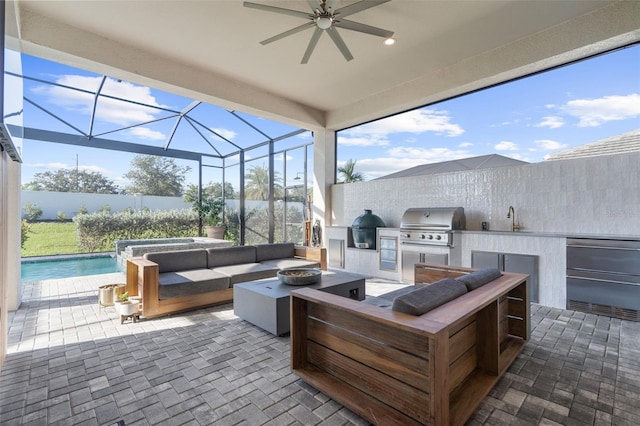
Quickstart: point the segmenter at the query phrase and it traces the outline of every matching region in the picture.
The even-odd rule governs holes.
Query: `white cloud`
[[[554,116],[546,116],[548,117],[543,117],[542,121],[534,126],[537,127],[547,127],[551,129],[559,128],[563,126],[565,123],[563,118],[562,117]]]
[[[98,102],[96,110],[96,118],[114,124],[125,126],[137,123],[141,123],[153,120],[160,111],[156,109],[108,98],[101,97]],[[42,87],[35,88],[34,91],[47,97],[48,102],[59,106],[69,111],[86,115],[91,115],[95,95],[58,86]],[[134,85],[128,82],[120,82],[111,78],[107,78],[103,87],[101,93],[158,107],[163,107],[156,100],[148,87]],[[80,88],[87,91],[96,92],[103,77],[93,77],[74,75],[64,75],[56,78],[56,83],[67,86]]]
[[[421,134],[426,132],[430,132],[438,134],[443,134],[450,137],[460,136],[464,133],[464,129],[457,124],[451,123],[452,118],[449,115],[447,111],[441,111],[430,109],[422,109],[420,110],[415,110],[389,117],[347,130],[342,133],[348,137],[360,137],[364,136],[376,139],[385,139],[388,135],[398,133],[404,133]]]
[[[474,144],[470,142],[466,142],[459,144],[458,147],[461,148],[467,148],[473,146]]]
[[[226,139],[226,140],[233,141],[237,134],[235,131],[227,129],[221,128],[211,128],[211,130]],[[212,134],[213,139],[219,139],[217,136]]]
[[[373,179],[420,165],[452,160],[469,157],[470,153],[464,150],[454,150],[446,148],[427,148],[405,147],[397,147],[387,151],[388,157],[376,158],[358,159],[356,163],[356,170],[361,172],[369,179]]]
[[[497,144],[493,147],[498,151],[517,151],[519,147],[515,143],[507,141],[502,141]]]
[[[640,116],[640,94],[635,93],[633,94],[618,96],[607,96],[596,99],[581,99],[569,101],[561,109],[570,115],[579,118],[578,127],[593,127],[598,126],[609,121],[615,121],[635,118]]]
[[[538,147],[544,150],[555,150],[562,149],[568,147],[568,144],[564,144],[556,141],[550,140],[536,140],[535,143]]]
[[[147,128],[143,127],[135,127],[130,129],[129,128],[129,133],[134,136],[141,139],[154,140],[164,140],[168,137],[164,133]]]
[[[374,136],[370,137],[363,136],[361,137],[344,137],[341,132],[338,138],[338,144],[345,146],[363,146],[361,147],[370,146],[385,146],[389,144],[389,141],[386,139],[381,139]]]

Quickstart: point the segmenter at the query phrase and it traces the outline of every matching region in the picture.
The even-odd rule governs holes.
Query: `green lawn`
[[[74,222],[36,222],[30,224],[30,230],[28,234],[28,238],[21,252],[22,257],[51,255],[62,254],[71,254],[82,253],[77,244],[76,229]]]

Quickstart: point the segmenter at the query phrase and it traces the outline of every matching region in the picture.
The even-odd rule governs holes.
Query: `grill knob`
[[[431,240],[433,239],[433,235],[428,235],[428,239]]]
[[[410,238],[410,234],[406,233],[402,235],[403,237],[404,238],[410,239],[408,238]]]
[[[436,240],[441,240],[442,238],[442,236],[440,235],[436,235]]]
[[[421,234],[420,238],[423,239],[425,239],[427,237],[423,234]]]

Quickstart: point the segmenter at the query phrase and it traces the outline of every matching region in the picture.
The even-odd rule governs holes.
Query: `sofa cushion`
[[[201,269],[163,273],[159,274],[158,283],[158,299],[167,299],[175,297],[188,296],[200,294],[218,290],[226,289],[230,287],[230,280],[228,276],[205,268]]]
[[[267,265],[263,265],[259,263],[247,263],[243,264],[223,266],[213,268],[212,271],[221,273],[229,277],[231,286],[232,285],[239,282],[251,281],[260,279],[277,277],[276,276],[278,269]]]
[[[466,286],[468,291],[471,291],[480,287],[502,276],[502,273],[498,269],[492,268],[486,268],[477,270],[465,275],[455,278]]]
[[[285,258],[293,258],[295,253],[295,248],[294,243],[277,243],[273,244],[263,244],[255,246],[256,250],[256,262],[262,262],[266,260]]]
[[[467,287],[461,282],[450,278],[446,278],[431,284],[420,287],[409,293],[396,297],[393,302],[392,310],[418,316],[424,314],[437,307],[467,293]]]
[[[149,253],[144,254],[144,258],[158,264],[159,266],[159,273],[201,269],[207,269],[207,252],[203,249],[193,249],[191,250],[183,250]]]
[[[276,259],[266,260],[259,263],[276,268],[280,270],[295,268],[320,268],[320,263],[309,260],[296,258],[283,258],[281,259]]]
[[[232,247],[211,248],[206,250],[208,257],[208,267],[213,268],[223,266],[241,264],[256,263],[256,250],[254,246],[234,246]]]

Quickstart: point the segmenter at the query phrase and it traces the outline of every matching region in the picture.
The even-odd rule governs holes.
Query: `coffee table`
[[[271,278],[242,283],[238,283],[233,286],[233,302],[235,315],[275,335],[280,336],[290,332],[290,291],[302,288],[313,288],[333,294],[358,300],[365,300],[365,281],[364,276],[356,274],[343,272],[331,272],[323,271],[320,281],[314,284],[302,286],[298,286],[282,284],[278,278]]]

